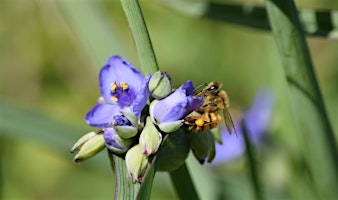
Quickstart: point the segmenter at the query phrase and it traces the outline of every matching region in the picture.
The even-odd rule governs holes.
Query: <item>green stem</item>
[[[184,164],[179,167],[179,168],[175,170],[170,172],[170,177],[174,185],[176,191],[178,195],[179,199],[192,199],[196,200],[199,199],[197,192],[195,189],[187,168],[186,164]]]
[[[262,200],[263,198],[263,196],[261,186],[259,179],[259,177],[257,171],[257,164],[255,159],[251,142],[248,136],[248,131],[244,121],[243,119],[241,124],[243,132],[244,140],[246,148],[246,154],[249,162],[251,177],[252,184],[254,189],[255,196],[257,200]]]
[[[129,24],[134,40],[138,55],[141,66],[141,71],[146,75],[154,72],[159,70],[155,55],[146,25],[143,16],[141,9],[139,5],[138,0],[120,0],[123,9]]]
[[[266,0],[266,5],[270,22],[275,40],[279,49],[289,86],[290,87],[291,101],[295,117],[298,122],[300,132],[295,133],[296,137],[298,133],[299,142],[305,145],[298,145],[305,148],[303,150],[304,155],[308,161],[314,181],[313,182],[319,193],[320,199],[333,199],[336,194],[336,188],[338,188],[338,160],[337,145],[335,142],[334,134],[329,121],[325,108],[322,97],[315,75],[309,52],[297,14],[297,11],[293,0]]]

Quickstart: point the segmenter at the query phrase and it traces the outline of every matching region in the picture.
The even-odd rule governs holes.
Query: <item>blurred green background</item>
[[[69,148],[83,134],[92,130],[83,120],[84,116],[95,103],[100,93],[98,85],[98,72],[110,55],[118,54],[130,61],[137,67],[139,63],[130,32],[119,1],[109,0],[92,1],[88,0],[63,0],[59,1],[43,0],[0,0],[0,99],[0,170],[0,199],[112,199],[114,192],[114,177],[105,151],[80,165],[73,163]],[[271,89],[275,95],[276,103],[271,121],[268,141],[256,149],[264,193],[268,199],[316,199],[312,191],[312,187],[300,149],[301,142],[294,137],[296,133],[289,105],[288,89],[280,59],[271,33],[181,14],[164,5],[164,1],[154,0],[149,1],[141,0],[140,2],[161,70],[169,73],[176,87],[188,79],[193,80],[196,85],[215,80],[222,82],[230,97],[234,109],[244,110],[249,107],[257,91],[263,87]],[[229,197],[229,199],[254,199],[253,192],[250,185],[247,159],[242,158],[230,163],[215,167],[200,166],[193,158],[189,158],[188,164],[201,199],[213,199]],[[319,38],[307,38],[317,76],[331,121],[337,138],[338,122],[338,41]],[[177,199],[167,173],[157,173],[153,188],[152,199]],[[298,0],[297,5],[301,8],[315,8],[338,9],[338,2],[334,0]],[[249,1],[227,1],[223,2],[260,4],[264,1],[253,0]]]

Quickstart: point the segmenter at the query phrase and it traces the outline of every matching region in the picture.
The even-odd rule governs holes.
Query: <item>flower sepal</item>
[[[159,124],[158,126],[160,129],[162,131],[166,133],[171,133],[177,131],[183,124],[183,120],[176,120],[178,121],[164,122]]]
[[[179,129],[179,130],[173,133],[169,134],[166,135],[163,139],[162,145],[160,147],[157,153],[156,152],[157,158],[156,162],[158,166],[158,171],[171,171],[175,170],[181,166],[185,161],[189,153],[190,148],[189,147],[189,141],[186,133],[181,129]]]
[[[162,141],[162,135],[157,129],[150,118],[151,117],[147,117],[146,124],[140,135],[139,142],[140,145],[143,153],[148,156],[152,155],[152,154],[156,153]]]
[[[215,157],[215,141],[210,131],[206,131],[208,132],[201,132],[193,133],[191,138],[190,147],[192,149],[193,153],[196,158],[200,163],[200,164],[204,164],[207,159],[207,162],[212,162]]]
[[[124,139],[128,139],[133,137],[137,134],[138,130],[136,127],[132,126],[114,126],[114,128],[116,132],[120,137]]]

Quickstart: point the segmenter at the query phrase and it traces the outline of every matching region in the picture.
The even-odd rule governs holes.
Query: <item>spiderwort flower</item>
[[[161,130],[168,133],[176,131],[183,124],[182,119],[200,106],[203,102],[203,98],[194,96],[191,96],[196,92],[193,86],[192,81],[188,80],[188,81],[184,83],[181,87],[177,89],[171,94],[167,97],[161,100],[155,100],[151,103],[150,108],[150,115],[154,123],[158,125]]]
[[[86,122],[93,127],[104,128],[117,127],[116,132],[123,138],[129,138],[135,136],[138,129],[136,119],[140,117],[141,112],[146,104],[150,94],[148,87],[148,83],[151,75],[148,75],[145,79],[143,76],[138,70],[127,61],[118,56],[111,56],[108,60],[106,65],[101,69],[99,76],[99,84],[101,91],[101,95],[105,101],[99,101],[87,114],[85,118]],[[112,133],[110,131],[104,134]]]
[[[270,92],[265,90],[261,90],[257,94],[253,103],[249,110],[244,113],[243,119],[247,127],[249,139],[253,145],[257,145],[260,141],[266,132],[269,124],[273,106],[274,104],[274,97]],[[245,150],[245,145],[243,137],[243,133],[242,128],[239,121],[234,121],[236,127],[238,138],[232,136],[234,135],[229,135],[225,127],[221,127],[223,145],[216,144],[216,156],[212,164],[215,165],[233,160],[239,157],[244,154]]]

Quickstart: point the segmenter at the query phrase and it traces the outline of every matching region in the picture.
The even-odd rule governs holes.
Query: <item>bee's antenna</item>
[[[204,83],[200,85],[195,88],[195,91],[199,90],[199,89],[208,85],[208,83]]]

